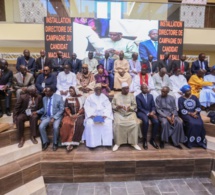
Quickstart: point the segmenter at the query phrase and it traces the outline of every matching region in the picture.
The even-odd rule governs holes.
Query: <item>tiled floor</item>
[[[184,179],[172,179],[160,180],[142,181],[120,182],[112,182],[90,183],[61,183],[47,184],[47,194],[50,195],[215,195],[215,188],[211,182],[208,178],[186,178]]]

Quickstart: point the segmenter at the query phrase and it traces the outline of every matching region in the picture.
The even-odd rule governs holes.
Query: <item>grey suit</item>
[[[35,87],[34,82],[34,78],[33,74],[27,72],[25,78],[23,82],[23,77],[21,73],[19,72],[15,74],[13,78],[13,86],[16,90],[16,96],[18,100],[21,94],[23,94],[22,88],[25,87],[29,88],[33,88]]]
[[[57,144],[58,140],[59,130],[59,126],[63,115],[64,109],[64,104],[63,100],[61,96],[56,94],[53,94],[52,99],[53,97],[52,102],[53,104],[51,105],[52,109],[52,114],[50,118],[47,114],[48,110],[48,97],[45,96],[43,99],[43,108],[42,108],[36,112],[39,114],[42,114],[41,120],[42,120],[39,126],[39,129],[41,136],[43,144],[49,142],[46,131],[46,127],[48,126],[51,119],[54,118],[55,120],[53,124],[53,144]]]

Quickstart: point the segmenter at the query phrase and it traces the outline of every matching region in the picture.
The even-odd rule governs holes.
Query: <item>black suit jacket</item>
[[[3,74],[2,72],[2,77],[0,74],[0,85],[8,85],[6,86],[11,87],[13,79],[13,72],[11,70],[7,69],[6,72],[5,70]]]
[[[72,72],[76,74],[79,72],[81,72],[82,65],[82,61],[78,59],[77,58],[75,63],[73,63],[73,59],[68,59],[66,63],[67,64],[70,66],[71,69],[71,73]]]
[[[18,72],[20,70],[20,66],[23,65],[25,65],[28,69],[29,70],[33,73],[34,72],[36,67],[35,60],[34,58],[30,57],[28,62],[27,63],[24,57],[24,56],[21,56],[17,58],[17,61],[16,68]]]
[[[42,69],[41,58],[42,57],[40,57],[36,59],[36,73],[37,71]],[[47,58],[46,56],[44,66],[49,66],[52,70],[52,59],[51,58]]]
[[[193,74],[198,73],[196,72],[200,69],[199,60],[197,60],[193,62],[191,68],[191,73]],[[208,74],[210,71],[210,69],[208,65],[208,61],[204,61],[205,69],[207,72]]]
[[[171,75],[173,70],[172,69],[172,60],[168,59],[168,63],[167,66],[165,60],[162,60],[158,61],[158,66],[159,70],[162,68],[166,68],[168,73],[171,73]]]
[[[153,61],[152,64],[152,70],[151,70],[149,61],[146,61],[146,63],[148,68],[147,72],[148,70],[148,74],[149,73],[153,72],[151,73],[157,73],[158,71],[158,65],[157,61]]]
[[[140,93],[140,94],[136,96],[137,108],[137,118],[138,116],[138,119],[140,114],[144,114],[146,115],[151,112],[153,111],[155,112],[156,110],[155,105],[155,101],[154,103],[153,97],[152,95],[148,93],[147,96],[147,103],[145,99],[146,98],[144,98],[142,93]]]
[[[63,71],[63,65],[65,65],[67,60],[66,58],[62,58],[59,64],[58,62],[58,58],[54,58],[53,61],[52,65],[53,63],[52,69],[53,67],[53,71],[58,72]]]
[[[189,63],[185,61],[184,62],[184,70],[186,73],[186,75],[189,75],[190,73]],[[178,69],[180,69],[181,61],[180,60],[178,61],[174,61],[173,64],[173,70],[175,70],[177,66]]]

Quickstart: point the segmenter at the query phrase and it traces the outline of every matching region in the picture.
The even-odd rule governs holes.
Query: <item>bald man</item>
[[[20,71],[20,66],[22,65],[26,66],[27,70],[33,74],[35,72],[36,66],[35,59],[30,56],[30,51],[27,49],[26,48],[23,52],[23,56],[18,57],[17,60],[16,67],[17,71]]]
[[[16,88],[16,95],[17,99],[19,99],[21,94],[25,94],[28,88],[33,88],[35,87],[34,82],[34,78],[33,74],[32,74],[28,72],[27,73],[27,68],[23,65],[21,65],[20,68],[20,72],[16,73],[13,78],[13,86],[15,90]]]
[[[40,50],[40,57],[36,59],[36,71],[37,75],[43,73],[43,69],[45,65],[46,66],[52,67],[52,61],[50,57],[49,59],[46,55],[46,51],[44,50]]]

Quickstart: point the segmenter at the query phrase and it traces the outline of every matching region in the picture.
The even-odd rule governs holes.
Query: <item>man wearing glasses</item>
[[[55,90],[56,90],[57,81],[56,76],[52,74],[49,66],[45,66],[43,70],[43,73],[39,75],[36,81],[36,88],[40,94],[44,95],[42,96],[46,95],[44,94],[45,90],[46,87],[50,87]]]
[[[124,53],[125,59],[131,59],[132,57],[132,53],[137,52],[137,47],[133,41],[123,38],[122,39],[123,34],[122,32],[124,31],[122,27],[116,24],[118,24],[117,22],[115,25],[115,22],[111,20],[110,23],[110,28],[109,37],[111,38],[105,38],[104,40],[105,46],[105,50],[107,50],[111,55],[114,59],[118,59],[120,51],[123,51]]]

